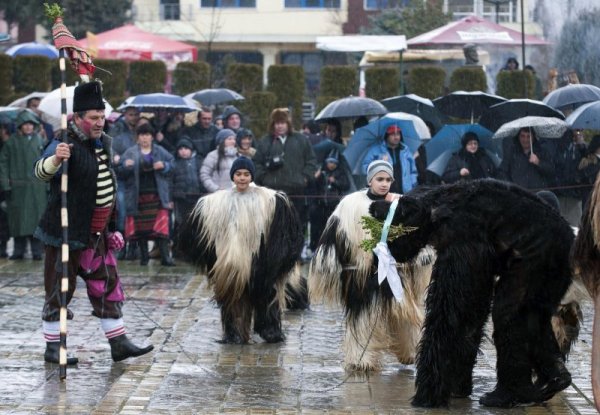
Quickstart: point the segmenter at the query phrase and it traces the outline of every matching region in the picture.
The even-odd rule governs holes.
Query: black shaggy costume
[[[415,406],[430,407],[447,406],[451,397],[465,397],[472,393],[472,372],[485,323],[491,309],[494,328],[493,338],[497,352],[497,384],[495,390],[481,397],[480,402],[484,406],[507,407],[545,401],[570,384],[571,377],[566,369],[549,321],[571,283],[569,252],[574,236],[567,222],[553,209],[536,196],[515,185],[488,179],[484,179],[413,191],[401,198],[392,223],[419,228],[389,243],[390,250],[398,262],[411,261],[426,244],[432,245],[437,252],[427,296],[424,328],[417,356],[416,393],[412,402]],[[388,202],[373,202],[370,211],[376,218],[385,218],[389,206]]]
[[[233,189],[219,191],[201,198],[183,226],[180,236],[180,245],[185,257],[207,272],[210,284],[214,291],[214,298],[221,310],[224,343],[248,343],[251,325],[254,318],[254,329],[265,341],[273,343],[283,341],[284,337],[281,326],[281,310],[285,303],[287,281],[292,292],[302,291],[300,276],[297,267],[304,241],[298,216],[289,200],[284,194],[259,186],[251,186],[243,193]]]

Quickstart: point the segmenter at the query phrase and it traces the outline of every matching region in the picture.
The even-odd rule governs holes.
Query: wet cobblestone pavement
[[[217,342],[221,335],[219,311],[211,301],[205,279],[186,266],[160,267],[154,259],[147,268],[124,260],[121,264],[121,272],[128,300],[124,308],[127,331],[136,344],[154,344],[155,350],[147,355],[115,364],[110,357],[110,349],[97,320],[92,315],[81,279],[71,306],[76,318],[69,323],[69,353],[79,356],[80,364],[68,370],[66,382],[59,381],[57,365],[43,363],[44,342],[41,330],[40,315],[43,302],[42,264],[31,260],[15,261],[0,260],[0,413],[23,414],[175,414],[216,413],[239,414],[438,414],[447,413],[470,414],[594,414],[590,378],[591,325],[592,307],[589,301],[583,304],[585,320],[583,330],[567,364],[573,376],[573,385],[544,405],[506,410],[490,410],[479,406],[477,398],[495,385],[495,354],[493,346],[487,338],[483,342],[474,375],[474,392],[470,399],[453,400],[449,410],[412,409],[409,401],[414,391],[414,366],[402,366],[389,356],[382,372],[360,376],[343,371],[340,344],[343,332],[342,312],[313,304],[310,311],[285,313],[283,326],[288,340],[282,344],[267,344],[255,335],[252,344],[243,346],[223,345]]]

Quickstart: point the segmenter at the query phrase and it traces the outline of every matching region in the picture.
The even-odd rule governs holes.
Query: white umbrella
[[[496,131],[492,138],[495,139],[503,139],[507,137],[514,137],[523,128],[529,128],[533,129],[538,137],[543,138],[561,138],[566,131],[568,127],[567,123],[560,119],[552,117],[526,116],[504,124]]]
[[[47,92],[37,92],[37,91],[29,94],[12,102],[7,106],[12,107],[26,108],[27,102],[29,99],[34,98],[39,98],[40,100],[45,97],[49,93]]]
[[[54,132],[60,129],[61,121],[60,123],[61,115],[61,94],[60,87],[50,92],[42,99],[38,108],[42,113],[42,119],[52,125]],[[75,86],[66,86],[67,110],[67,114],[71,114],[73,111],[73,99]],[[106,114],[110,114],[114,108],[105,100],[104,101]]]

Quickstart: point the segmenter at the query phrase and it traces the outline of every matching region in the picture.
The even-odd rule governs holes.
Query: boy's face
[[[191,158],[192,152],[192,151],[190,148],[186,147],[181,147],[177,150],[178,152],[178,156],[183,159],[187,159]]]
[[[337,168],[337,164],[332,162],[327,162],[326,164],[326,168],[331,171],[335,170]]]

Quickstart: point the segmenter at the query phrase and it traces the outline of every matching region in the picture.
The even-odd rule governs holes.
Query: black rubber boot
[[[59,364],[59,358],[60,342],[46,342],[46,349],[44,355],[44,360],[49,363]],[[78,363],[78,358],[74,357],[67,357],[67,365],[74,365]]]
[[[121,361],[130,357],[135,357],[143,355],[153,350],[155,346],[151,345],[141,348],[136,346],[127,338],[125,334],[122,335],[109,339],[109,343],[111,347],[111,353],[112,359],[116,362]]]
[[[138,259],[138,245],[137,241],[131,241],[127,243],[126,254],[126,260],[133,260]]]
[[[143,266],[147,265],[149,261],[148,242],[147,240],[139,240],[137,244],[139,246],[140,252],[140,265],[144,265]]]
[[[158,245],[160,253],[161,259],[161,265],[166,266],[174,266],[175,264],[172,259],[170,255],[169,248],[169,241],[166,239],[162,239],[158,240]]]

